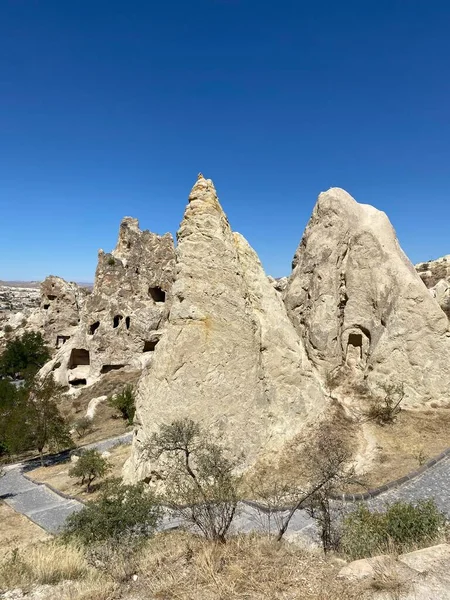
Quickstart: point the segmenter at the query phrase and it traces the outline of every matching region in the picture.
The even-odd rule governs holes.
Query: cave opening
[[[164,303],[166,295],[164,291],[159,287],[149,287],[148,292],[150,297],[157,303]]]

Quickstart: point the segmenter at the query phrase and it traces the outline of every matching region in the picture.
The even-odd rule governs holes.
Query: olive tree
[[[194,525],[209,539],[224,543],[237,509],[241,478],[235,473],[241,459],[232,457],[228,450],[220,444],[210,438],[200,425],[189,419],[174,420],[170,425],[162,424],[158,432],[154,433],[146,447],[149,458],[163,461],[165,470],[168,474],[166,481],[166,501],[174,513],[185,521]]]

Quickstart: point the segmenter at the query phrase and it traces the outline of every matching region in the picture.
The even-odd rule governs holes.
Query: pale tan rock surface
[[[434,298],[429,294],[412,265],[400,247],[393,229],[386,215],[369,205],[359,204],[343,189],[333,188],[320,195],[294,258],[293,269],[284,297],[288,313],[302,338],[309,357],[323,374],[333,370],[346,368],[356,380],[366,378],[370,387],[375,388],[382,382],[404,382],[407,395],[405,406],[419,406],[431,400],[437,401],[448,396],[450,381],[450,342],[447,319]]]
[[[450,320],[450,255],[448,255],[425,263],[420,263],[416,265],[416,270],[432,296],[436,299],[441,308]]]
[[[339,573],[339,578],[353,582],[364,583],[367,591],[372,593],[373,600],[390,600],[394,598],[398,600],[450,600],[450,547],[447,543],[435,546],[400,555],[397,560],[393,557],[385,555],[354,561],[343,567]]]
[[[52,360],[42,370],[43,375],[52,371],[60,383],[76,387],[92,384],[109,371],[128,367],[139,370],[151,362],[153,351],[159,340],[159,330],[167,315],[172,283],[175,253],[173,239],[170,234],[159,236],[148,231],[140,231],[137,219],[125,217],[120,226],[118,243],[111,255],[99,250],[94,287],[83,306],[75,333],[68,338]]]
[[[173,301],[161,341],[155,350],[153,364],[142,376],[138,389],[136,428],[132,459],[126,466],[126,477],[130,480],[145,476],[149,467],[142,453],[142,446],[158,425],[183,417],[189,417],[201,422],[210,429],[223,432],[236,450],[243,451],[249,463],[262,453],[278,448],[288,439],[300,431],[308,419],[319,413],[324,404],[323,396],[313,376],[300,340],[288,318],[280,296],[267,278],[255,253],[241,236],[233,233],[218,200],[212,181],[200,176],[193,188],[178,234],[176,277],[172,290]]]

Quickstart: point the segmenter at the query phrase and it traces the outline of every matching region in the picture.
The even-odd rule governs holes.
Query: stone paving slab
[[[7,471],[3,477],[0,477],[0,497],[11,494],[19,494],[36,488],[39,486],[22,476],[20,469],[15,468]]]
[[[42,485],[12,496],[7,499],[8,504],[14,508],[17,511],[27,515],[30,515],[37,511],[52,508],[60,505],[65,502],[61,497],[51,491],[43,485]]]
[[[33,513],[26,515],[37,524],[47,531],[53,534],[59,533],[69,515],[82,509],[83,505],[76,501],[66,501],[55,507],[38,511],[34,511]]]
[[[441,461],[414,479],[410,480],[399,487],[388,491],[373,499],[367,502],[369,507],[378,509],[397,500],[412,502],[424,499],[434,499],[438,508],[446,514],[450,519],[450,458],[446,458]]]

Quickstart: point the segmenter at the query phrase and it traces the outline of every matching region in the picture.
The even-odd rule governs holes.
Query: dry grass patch
[[[51,536],[24,516],[16,512],[6,504],[0,501],[0,561],[4,559],[6,555],[16,548],[20,550],[24,549],[34,543],[50,539]]]
[[[306,551],[290,544],[278,544],[271,538],[253,535],[243,535],[232,538],[225,545],[209,542],[191,535],[178,532],[157,535],[148,545],[140,561],[136,591],[142,598],[189,600],[300,600],[355,600],[363,598],[360,591],[336,579],[337,568],[323,559],[319,553]]]
[[[423,411],[401,411],[396,422],[382,427],[372,423],[365,424],[369,434],[375,438],[378,446],[372,467],[365,477],[369,487],[376,487],[403,476],[416,469],[422,464],[440,453],[450,446],[449,432],[450,428],[450,411],[445,409],[436,409]]]
[[[86,561],[81,549],[72,545],[64,546],[52,539],[51,541],[33,545],[23,550],[14,550],[0,563],[0,589],[11,589],[17,587],[28,587],[35,584],[41,585],[45,584],[54,585],[62,581],[84,579],[93,574]]]
[[[73,478],[69,477],[68,473],[72,465],[70,461],[47,467],[42,467],[32,470],[28,474],[33,480],[51,485],[64,493],[86,500],[86,499],[93,500],[97,498],[102,486],[102,481],[95,482],[92,486],[93,492],[89,494],[86,493],[86,485],[81,485],[79,481]],[[121,444],[111,449],[110,454],[107,459],[113,468],[108,473],[108,477],[121,477],[123,465],[130,455],[130,445]]]

